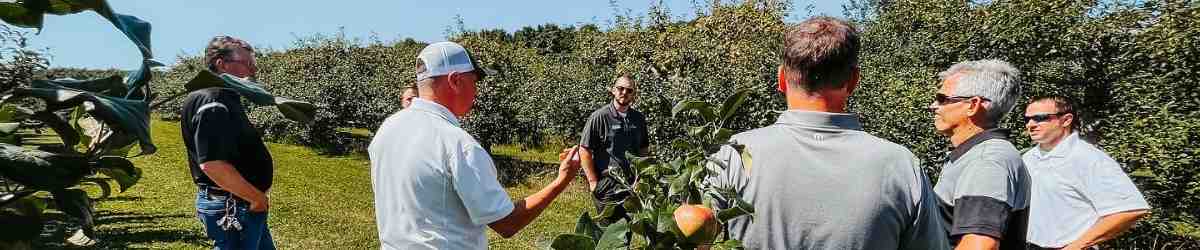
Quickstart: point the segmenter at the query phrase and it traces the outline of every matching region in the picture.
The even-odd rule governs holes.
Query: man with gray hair
[[[938,197],[947,233],[956,249],[1024,249],[1030,196],[1030,177],[1024,165],[1019,152],[1007,137],[1008,131],[997,127],[1006,114],[1012,110],[1020,93],[1020,72],[1007,62],[997,60],[961,61],[940,74],[941,86],[929,108],[934,114],[934,125],[939,133],[948,136],[953,148],[948,157],[934,190]]]

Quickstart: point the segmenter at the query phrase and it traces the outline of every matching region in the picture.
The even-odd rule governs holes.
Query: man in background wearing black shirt
[[[214,242],[214,249],[276,249],[266,224],[269,204],[268,192],[272,184],[273,168],[272,159],[263,142],[259,133],[249,122],[239,94],[230,88],[211,87],[194,91],[185,99],[181,113],[181,126],[191,174],[198,188],[196,201],[197,215],[204,225],[206,233]],[[228,74],[241,78],[254,78],[256,69],[253,47],[243,41],[229,36],[217,36],[210,41],[205,51],[205,57],[209,72],[216,74]]]

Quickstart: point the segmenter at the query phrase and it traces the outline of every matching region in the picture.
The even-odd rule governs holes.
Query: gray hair
[[[1019,70],[1007,62],[993,59],[988,60],[966,61],[955,64],[937,75],[943,80],[954,75],[963,74],[958,80],[953,95],[960,96],[978,96],[988,99],[983,103],[986,110],[987,126],[993,126],[999,123],[1005,115],[1013,109],[1020,94],[1021,79]]]

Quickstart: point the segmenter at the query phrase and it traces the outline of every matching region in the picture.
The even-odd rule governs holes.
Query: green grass
[[[276,243],[281,249],[378,249],[368,160],[360,156],[338,157],[323,156],[306,147],[272,143],[267,146],[274,157],[276,173],[272,190],[269,224]],[[184,148],[177,122],[154,121],[152,127],[154,140],[159,149],[157,154],[135,158],[133,162],[143,170],[144,176],[138,184],[129,190],[98,202],[96,206],[97,230],[102,241],[97,248],[208,249],[210,246],[195,215],[194,204],[195,192],[185,160]],[[539,248],[559,233],[573,231],[575,219],[585,209],[590,209],[590,201],[580,178],[549,207],[540,218],[512,239],[503,239],[489,232],[492,249],[530,249]],[[556,151],[523,151],[518,147],[498,146],[496,161],[511,197],[518,199],[537,191],[551,179],[543,174],[553,171]],[[38,240],[44,242],[62,242],[62,233]]]

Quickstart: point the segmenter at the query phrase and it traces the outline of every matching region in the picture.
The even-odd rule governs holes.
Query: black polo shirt
[[[229,162],[244,179],[261,191],[268,191],[272,184],[273,170],[272,159],[258,131],[252,126],[247,117],[238,93],[228,88],[211,87],[191,92],[184,101],[181,113],[181,125],[183,137],[187,152],[189,168],[194,181],[198,185],[218,186],[200,169],[200,163],[218,160]]]
[[[626,153],[639,154],[640,150],[649,146],[649,140],[647,123],[644,114],[632,108],[628,108],[625,115],[619,114],[614,105],[610,103],[590,114],[581,134],[581,139],[579,144],[591,150],[595,169],[601,173],[610,167],[620,167],[626,170],[626,173],[633,173],[630,167],[630,161],[626,157]],[[596,192],[601,194],[610,193],[606,185],[598,184]],[[606,179],[607,175],[601,175],[602,183]]]

